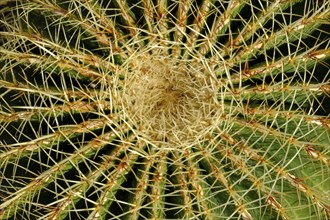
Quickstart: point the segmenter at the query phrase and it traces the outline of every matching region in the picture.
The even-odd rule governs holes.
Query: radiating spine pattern
[[[234,219],[253,220],[330,219],[330,2],[321,0],[113,0],[1,0],[0,5],[0,219],[47,219],[51,220],[74,219],[204,219],[209,220]]]

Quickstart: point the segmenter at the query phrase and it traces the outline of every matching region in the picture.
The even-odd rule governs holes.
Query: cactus
[[[0,7],[0,219],[245,219],[330,219],[330,71],[328,59],[330,55],[329,25],[330,2],[319,0],[226,0],[183,1],[161,0],[112,1],[92,0],[1,0]]]

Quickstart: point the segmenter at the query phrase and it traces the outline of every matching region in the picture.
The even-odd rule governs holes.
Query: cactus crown
[[[304,1],[296,0],[191,0],[126,0],[1,0],[0,7],[0,219],[248,219],[330,219],[330,99],[329,28],[330,2],[319,0]]]

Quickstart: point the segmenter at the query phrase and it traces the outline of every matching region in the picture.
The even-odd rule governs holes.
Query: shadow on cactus
[[[249,0],[207,1],[135,0],[131,1],[61,0],[5,0],[0,2],[0,71],[0,219],[271,219],[330,219],[330,209],[330,74],[329,1]]]

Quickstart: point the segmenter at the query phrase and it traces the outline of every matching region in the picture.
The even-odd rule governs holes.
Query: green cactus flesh
[[[330,48],[330,2],[319,0],[214,0],[194,1],[150,0],[1,0],[0,7],[0,219],[220,219],[330,219],[330,70],[329,66]]]

